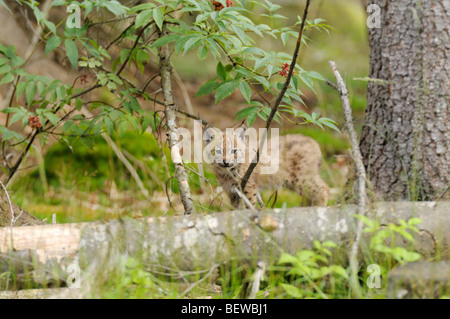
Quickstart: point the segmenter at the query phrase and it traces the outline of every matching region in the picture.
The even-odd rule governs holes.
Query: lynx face
[[[225,132],[221,132],[212,136],[205,133],[206,139],[207,144],[214,143],[210,146],[215,146],[213,149],[213,164],[225,169],[233,170],[240,164],[245,163],[245,155],[246,151],[245,144],[245,132],[242,128],[238,128],[240,129],[234,130],[230,129]]]

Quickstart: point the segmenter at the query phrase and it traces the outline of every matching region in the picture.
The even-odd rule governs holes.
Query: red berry
[[[278,73],[280,75],[286,77],[288,76],[288,74],[290,67],[289,63],[284,63],[281,67],[282,70]],[[292,74],[293,76],[295,73],[295,71],[293,71]]]
[[[217,1],[213,1],[212,3],[214,6],[216,11],[219,11],[223,9],[224,7],[221,3]]]
[[[33,128],[38,129],[42,128],[42,125],[38,116],[31,115],[28,120],[28,124]]]
[[[214,6],[216,11],[220,11],[220,10],[224,9],[224,7],[220,2],[216,1],[212,1],[213,6]],[[234,5],[233,1],[231,0],[226,0],[226,6],[229,7],[233,7]]]

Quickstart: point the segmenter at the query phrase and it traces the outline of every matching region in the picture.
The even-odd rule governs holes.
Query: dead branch
[[[329,61],[330,66],[337,82],[337,88],[340,95],[345,119],[346,127],[350,137],[353,158],[356,166],[356,172],[358,184],[358,215],[365,216],[366,200],[366,174],[359,146],[359,140],[353,125],[352,111],[349,100],[348,93],[345,83],[337,68],[335,61]],[[356,238],[351,248],[350,258],[351,276],[350,275],[351,280],[352,290],[358,298],[362,297],[361,288],[359,284],[358,275],[359,266],[357,256],[359,246],[362,234],[363,222],[359,219],[357,226]]]

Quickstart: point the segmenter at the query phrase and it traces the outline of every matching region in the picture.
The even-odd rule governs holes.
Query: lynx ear
[[[203,139],[207,145],[208,144],[210,143],[214,140],[217,133],[216,129],[211,127],[208,127],[205,131],[203,135]]]

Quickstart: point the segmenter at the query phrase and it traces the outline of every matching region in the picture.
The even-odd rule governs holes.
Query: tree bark
[[[370,78],[383,81],[370,81],[368,87],[368,100],[365,124],[362,130],[361,149],[369,177],[377,194],[385,200],[431,200],[449,196],[448,188],[450,183],[449,164],[450,160],[449,139],[448,102],[450,85],[449,40],[450,3],[446,0],[421,1],[411,0],[375,0],[371,2],[381,7],[381,28],[371,28],[369,32],[371,50],[370,59],[371,63]]]
[[[185,210],[185,214],[189,214],[196,213],[191,194],[186,171],[181,160],[180,149],[178,145],[180,139],[180,135],[176,123],[176,117],[175,113],[177,109],[174,101],[172,89],[172,66],[170,62],[170,54],[168,45],[165,45],[160,48],[159,57],[160,55],[160,67],[161,83],[164,100],[164,110],[167,126],[167,133],[170,147],[175,168],[175,179],[177,180],[180,193],[181,201]],[[163,24],[163,29],[159,36],[167,36],[166,26],[167,25]]]

